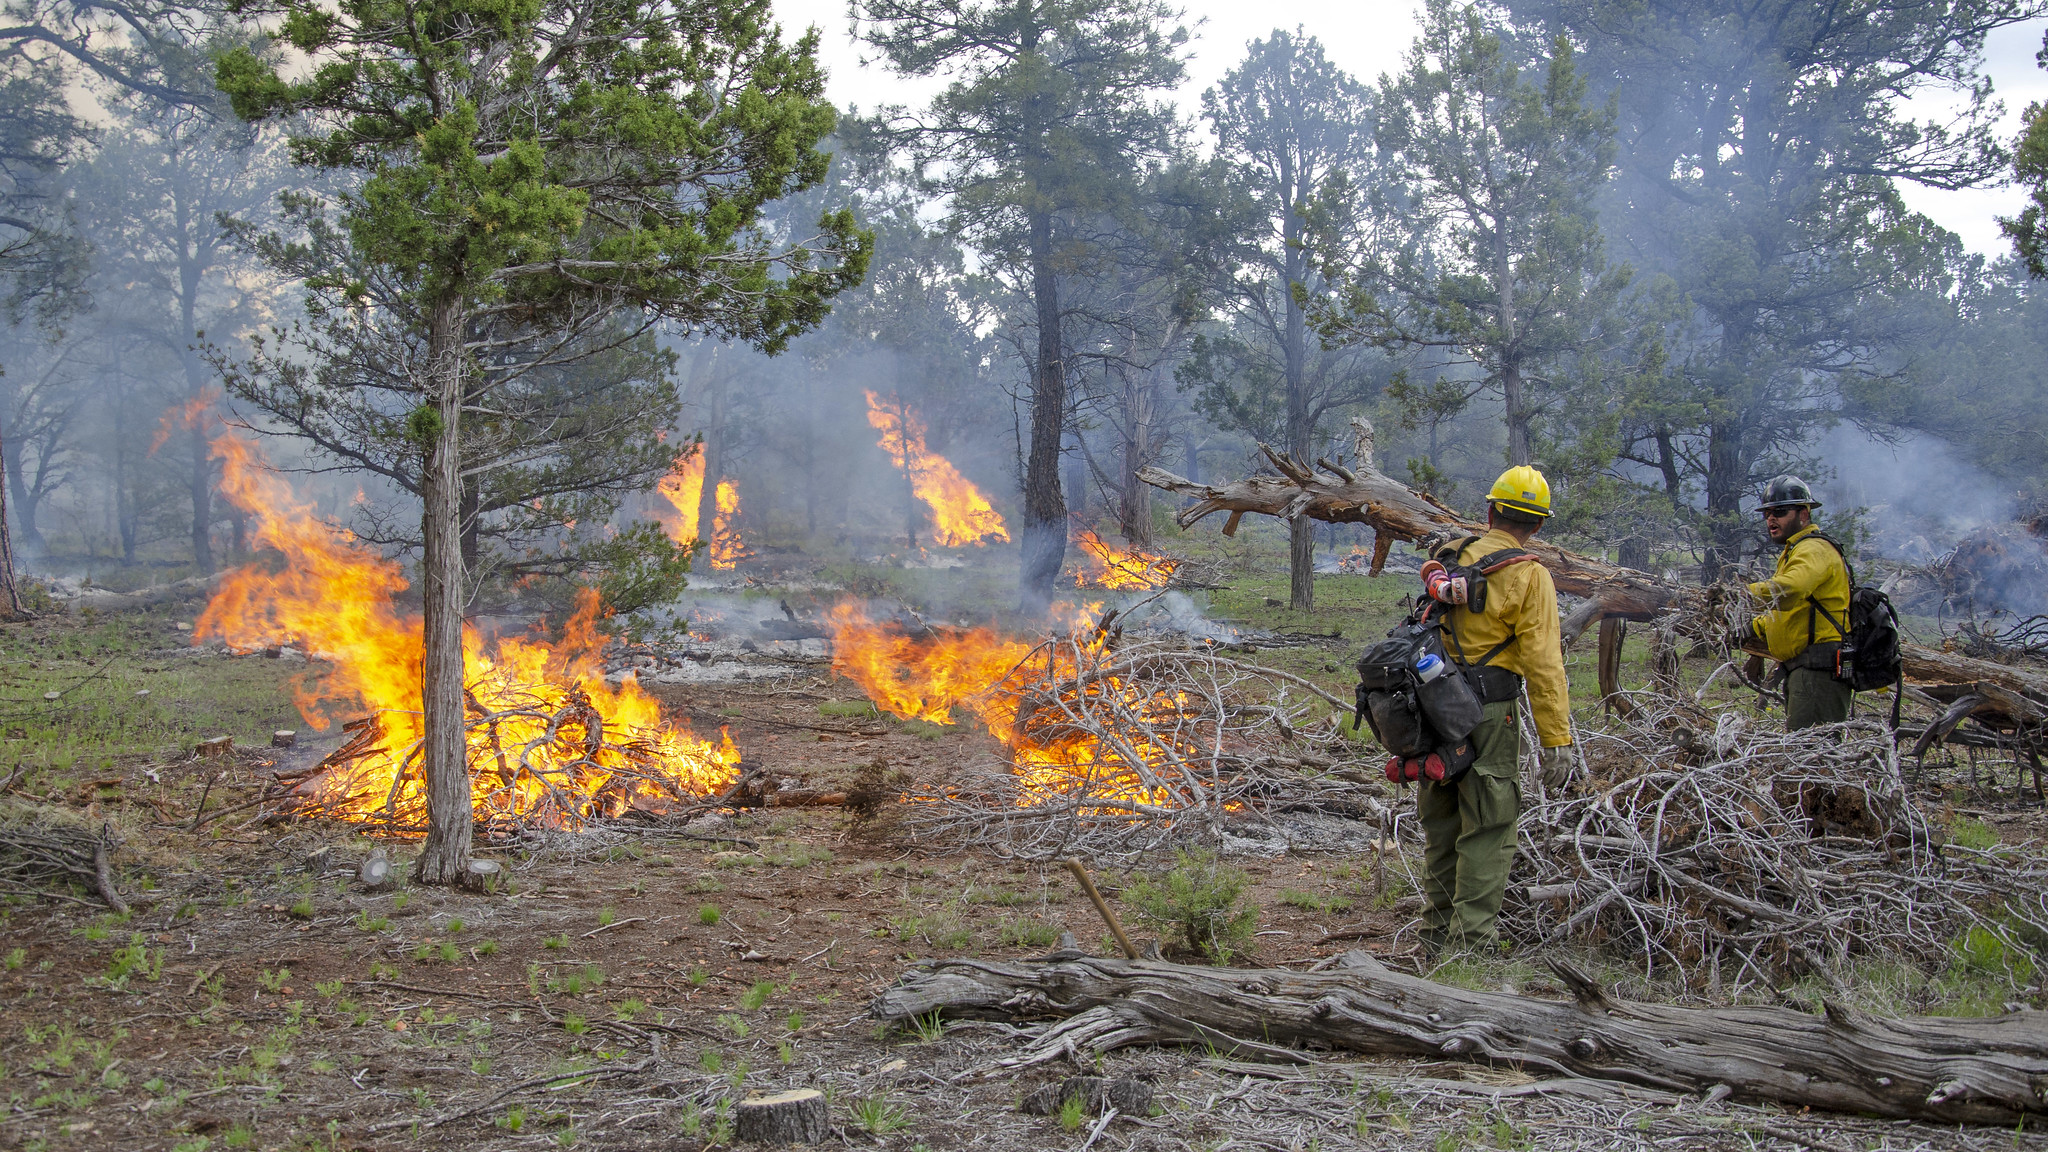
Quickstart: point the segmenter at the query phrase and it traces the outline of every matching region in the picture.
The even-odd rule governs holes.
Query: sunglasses
[[[1788,506],[1776,508],[1766,509],[1762,512],[1763,518],[1770,519],[1788,517],[1801,510],[1800,506]]]

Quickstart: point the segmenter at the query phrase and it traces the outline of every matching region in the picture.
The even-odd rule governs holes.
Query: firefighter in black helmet
[[[1852,585],[1842,552],[1812,524],[1812,511],[1821,505],[1803,479],[1785,474],[1769,481],[1760,508],[1768,536],[1781,547],[1772,578],[1747,585],[1748,593],[1761,612],[1737,636],[1744,647],[1760,647],[1779,663],[1787,700],[1787,729],[1794,730],[1848,719],[1853,692],[1849,685],[1836,678],[1835,661],[1844,638],[1836,622],[1847,620]]]

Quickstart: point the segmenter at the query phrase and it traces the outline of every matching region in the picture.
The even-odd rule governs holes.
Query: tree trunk
[[[1038,338],[1031,406],[1031,427],[1024,478],[1024,516],[1021,534],[1020,609],[1027,613],[1042,613],[1052,601],[1067,542],[1066,507],[1058,470],[1064,433],[1065,382],[1057,283],[1052,261],[1051,214],[1037,211],[1030,220],[1031,263]]]
[[[0,621],[15,622],[28,619],[29,615],[20,600],[11,541],[12,535],[7,513],[7,497],[5,479],[0,477]],[[0,441],[0,454],[5,451],[4,441]],[[0,460],[0,473],[4,473],[4,460]]]
[[[1529,425],[1530,421],[1524,398],[1524,382],[1517,365],[1511,361],[1504,364],[1501,378],[1507,436],[1508,465],[1526,465],[1532,462]]]
[[[459,533],[462,570],[472,577],[481,570],[480,505],[480,492],[478,480],[465,479],[461,486],[461,494],[459,512]]]
[[[1136,474],[1150,463],[1152,452],[1152,430],[1155,382],[1150,370],[1126,373],[1123,390],[1124,424],[1123,456],[1119,479],[1119,517],[1121,533],[1128,544],[1143,551],[1152,547],[1150,486],[1139,480]]]
[[[1524,382],[1515,345],[1518,338],[1512,263],[1507,241],[1506,226],[1503,220],[1496,229],[1496,288],[1500,330],[1507,349],[1501,364],[1501,383],[1507,439],[1508,465],[1530,465],[1532,456],[1529,431],[1530,418],[1523,393]]]
[[[902,492],[908,550],[915,551],[918,547],[918,529],[924,509],[917,495],[911,466],[913,461],[906,451],[900,471],[903,481]],[[898,396],[895,403],[897,426],[907,445],[909,422],[909,408]]]
[[[705,462],[704,479],[700,495],[698,526],[699,537],[708,543],[713,537],[717,517],[716,490],[723,475],[723,430],[728,410],[728,390],[718,351],[714,349],[708,353],[709,362],[704,385],[707,423],[701,450]]]
[[[196,569],[200,575],[210,575],[215,569],[210,536],[212,518],[213,464],[204,421],[199,418],[196,406],[204,394],[207,379],[196,350],[189,342],[197,339],[195,306],[196,274],[187,269],[181,269],[180,309],[183,328],[180,338],[187,342],[179,354],[187,386],[187,418],[192,457],[187,483],[192,512],[190,535]]]
[[[1716,423],[1709,428],[1708,461],[1706,480],[1707,545],[1703,559],[1703,576],[1709,582],[1717,581],[1740,562],[1742,525],[1740,505],[1747,469],[1740,447],[1739,429],[1726,423]]]
[[[0,459],[0,471],[5,473],[5,481],[12,489],[15,517],[22,541],[29,554],[47,553],[47,548],[38,528],[39,493],[25,480],[20,455],[26,441],[17,441],[12,451],[6,453],[4,459]]]
[[[1453,1058],[1685,1093],[1723,1092],[1739,1099],[1909,1119],[2008,1125],[2048,1110],[2048,1013],[2024,1011],[1993,1018],[1879,1018],[1830,1004],[1823,1016],[1780,1007],[1691,1008],[1612,1002],[1586,976],[1559,964],[1553,968],[1576,996],[1570,1002],[1462,989],[1387,970],[1363,951],[1346,954],[1339,970],[1325,973],[1192,967],[1154,961],[1090,958],[1067,952],[1043,960],[1002,963],[963,959],[926,962],[871,1003],[871,1016],[900,1023],[929,1014],[999,1020],[1051,1017],[1060,1020],[1005,1063],[1018,1066],[1138,1044],[1189,1044],[1295,1063],[1312,1062],[1302,1045],[1429,1060]]]
[[[436,301],[429,316],[429,362],[433,411],[439,418],[423,448],[422,503],[424,631],[422,681],[423,757],[430,825],[415,868],[414,879],[423,884],[452,884],[466,874],[473,829],[472,795],[466,755],[464,701],[465,675],[462,629],[465,594],[460,535],[462,493],[460,419],[467,367],[464,353],[465,311],[460,299]]]
[[[190,535],[195,567],[201,575],[211,574],[215,566],[210,537],[211,521],[211,460],[203,432],[195,428],[190,434],[192,459],[187,478],[188,495],[193,508]]]
[[[1296,460],[1313,459],[1313,430],[1309,408],[1305,315],[1295,291],[1303,285],[1307,269],[1300,216],[1294,205],[1289,205],[1283,224],[1285,274],[1282,287],[1285,292],[1283,347],[1287,412],[1288,453]],[[1314,587],[1314,545],[1312,524],[1298,517],[1289,523],[1290,610],[1305,612],[1312,610]],[[1283,186],[1293,191],[1290,171]]]

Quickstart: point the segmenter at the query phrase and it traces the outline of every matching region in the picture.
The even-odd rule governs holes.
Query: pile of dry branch
[[[658,812],[702,805],[709,797],[691,791],[695,767],[729,776],[709,758],[708,747],[684,734],[608,723],[581,689],[558,694],[498,692],[499,707],[486,709],[470,696],[466,729],[479,842],[508,842],[623,815],[630,809]],[[421,835],[427,827],[426,789],[416,724],[398,725],[408,736],[394,736],[375,714],[344,724],[350,738],[301,777],[273,808],[274,816],[345,818],[385,834]]]
[[[1228,658],[1210,646],[1178,637],[1105,642],[1086,633],[1046,642],[974,708],[1006,742],[1005,754],[963,764],[938,791],[911,797],[901,824],[911,836],[974,844],[1033,859],[1076,853],[1120,858],[1174,841],[1219,836],[1234,813],[1276,805],[1320,807],[1377,821],[1385,809],[1357,784],[1357,767],[1345,764],[1364,751],[1336,738],[1328,707],[1350,707],[1301,677]]]
[[[1972,927],[1992,935],[2017,959],[2048,939],[2048,865],[2023,853],[1951,845],[1910,793],[1889,731],[1873,720],[1787,734],[1728,710],[1714,715],[1668,696],[1639,693],[1628,719],[1580,735],[1595,778],[1583,793],[1535,805],[1523,816],[1520,871],[1503,922],[1531,942],[1565,940],[1597,943],[1641,959],[1647,973],[1676,969],[1701,988],[1778,984],[1787,976],[1813,971],[1837,980],[1858,957],[1892,956],[1939,964]]]
[[[96,832],[86,827],[50,821],[16,820],[0,823],[0,894],[77,899],[64,894],[77,886],[94,893],[117,914],[129,911],[115,884],[110,859],[121,843],[107,825]]]

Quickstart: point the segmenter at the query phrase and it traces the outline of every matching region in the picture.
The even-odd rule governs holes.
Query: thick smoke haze
[[[1725,0],[1642,8],[1670,25],[1656,35],[1614,36],[1606,0],[1380,8],[1175,9],[1135,0],[1084,10],[1047,58],[1070,152],[1047,171],[1014,162],[1041,146],[986,85],[979,105],[929,102],[949,82],[1011,67],[964,51],[934,63],[824,0],[778,0],[773,9],[791,35],[815,24],[839,124],[814,181],[771,203],[750,238],[785,253],[850,217],[874,235],[866,273],[760,349],[624,314],[590,317],[509,409],[477,404],[463,548],[479,614],[555,610],[578,582],[639,608],[679,583],[666,533],[727,518],[751,555],[738,570],[695,558],[696,590],[743,590],[749,578],[859,584],[858,567],[955,568],[972,594],[922,605],[939,613],[1073,586],[1020,544],[1089,530],[1138,551],[1175,550],[1174,502],[1131,478],[1150,467],[1213,483],[1271,469],[1260,446],[1346,468],[1354,416],[1375,425],[1374,466],[1469,514],[1506,463],[1540,462],[1561,494],[1558,538],[1636,565],[1708,576],[1755,558],[1754,498],[1783,461],[1810,459],[1831,514],[1855,512],[1869,553],[1924,564],[1976,529],[2038,514],[2048,430],[2048,298],[1997,230],[2028,194],[1981,144],[2011,139],[2048,77],[2032,60],[2048,17],[1968,0],[1953,29],[1923,27],[1924,9],[1878,2],[1853,37],[1826,23],[1756,24]],[[16,563],[33,574],[133,586],[206,575],[249,559],[249,513],[225,499],[210,438],[244,425],[312,507],[393,556],[419,558],[421,333],[396,320],[395,297],[340,324],[306,300],[321,282],[260,238],[327,238],[302,210],[311,198],[337,220],[351,177],[297,167],[275,128],[66,65],[43,79],[89,96],[92,122],[45,118],[0,193],[33,235],[0,239],[18,308],[0,334],[0,449]],[[1009,541],[954,549],[869,420],[868,392],[920,421],[927,445],[1002,516]],[[1352,571],[1365,538],[1349,525],[1296,530],[1279,560],[1274,523],[1219,544],[1220,516],[1191,529],[1249,572],[1290,571],[1290,606],[1310,607],[1315,574]],[[1772,116],[1704,122],[1678,94],[1722,86],[1780,101]],[[1526,188],[1487,185],[1481,144],[1532,166]],[[692,451],[698,479],[688,515],[656,487]],[[1125,35],[1120,78],[1090,72],[1094,40]],[[1744,65],[1672,46],[1710,25]],[[1891,65],[1925,48],[1931,81],[1898,93]],[[1823,79],[1857,95],[1820,109],[1797,94]],[[2007,103],[1976,108],[1957,95],[1982,81]],[[1914,137],[1910,122],[1960,118],[1952,135]],[[522,333],[505,356],[537,355],[553,334]],[[1834,420],[1843,412],[1887,422],[1873,434]],[[1797,165],[1854,144],[1825,171]],[[1814,52],[1778,36],[1836,39]],[[1184,20],[1192,39],[1151,36]],[[1492,235],[1514,250],[1478,259]],[[1780,135],[1747,140],[1750,119]]]
[[[1843,514],[1860,508],[1866,512],[1866,547],[1885,557],[1911,563],[1925,563],[1951,548],[1967,533],[1985,526],[2011,522],[2020,510],[2023,494],[2000,483],[1945,442],[1923,433],[1904,432],[1891,442],[1873,437],[1852,424],[1839,425],[1820,440],[1812,450],[1832,468],[1833,476],[1813,481],[1816,493],[1825,503],[1824,513]]]

